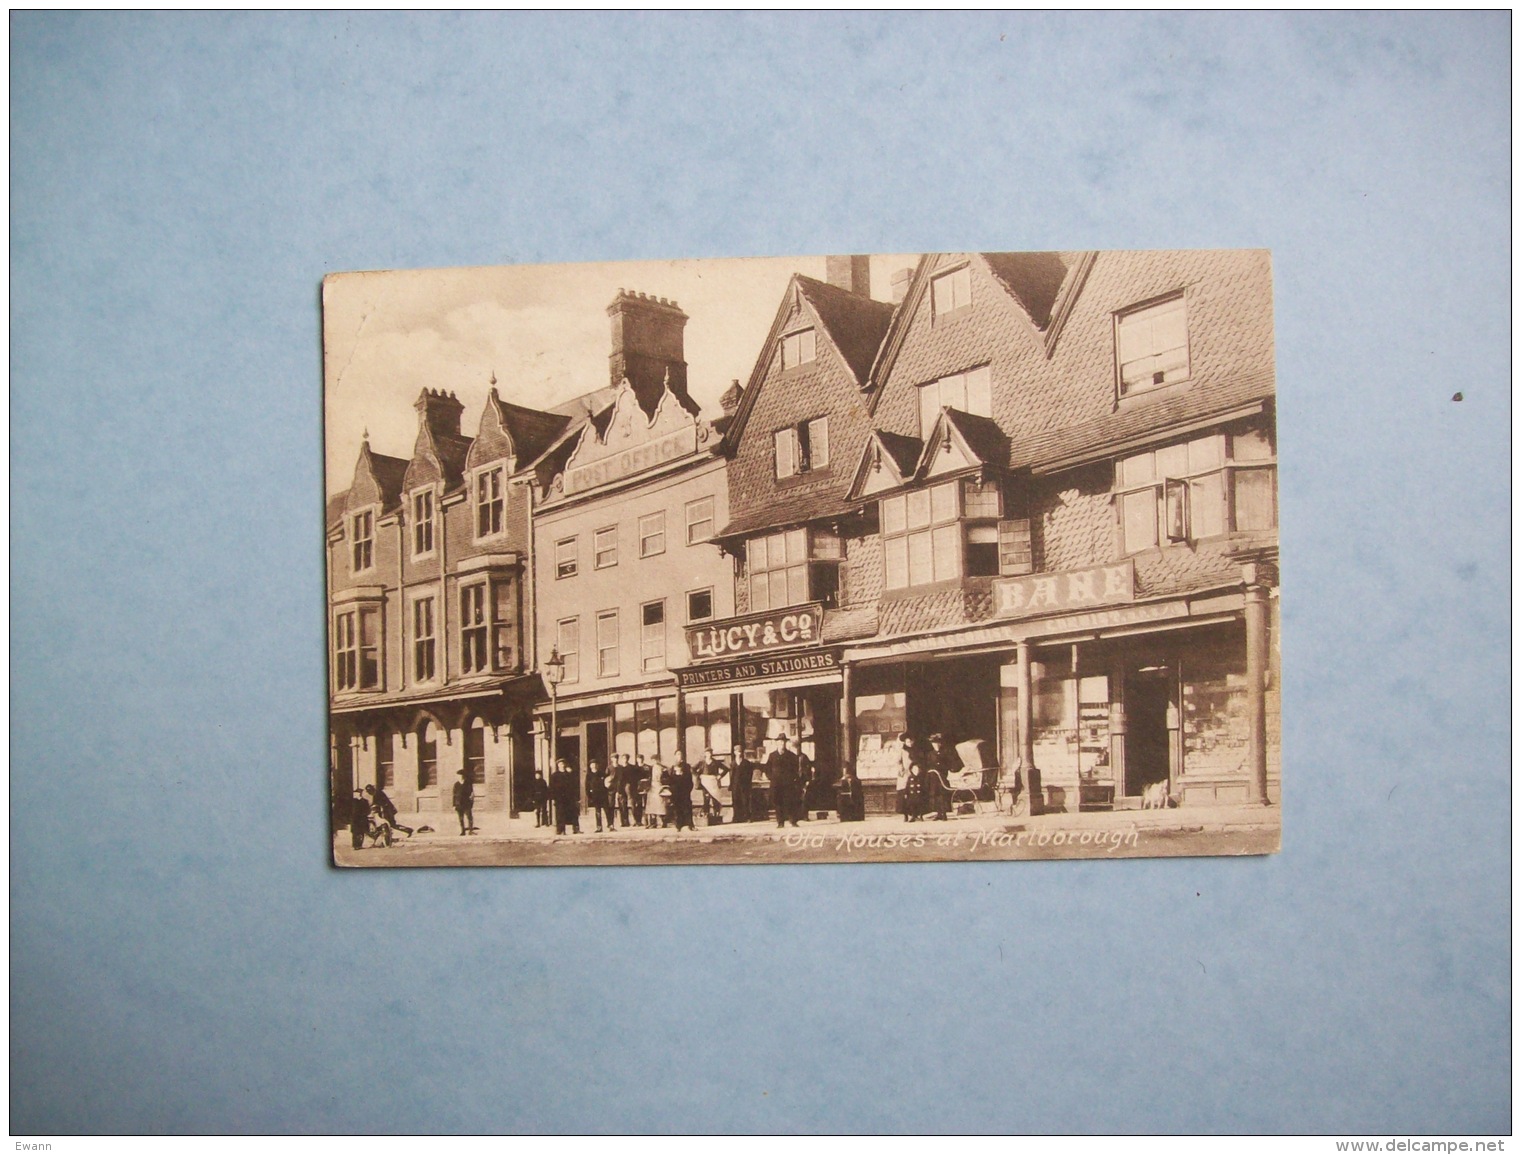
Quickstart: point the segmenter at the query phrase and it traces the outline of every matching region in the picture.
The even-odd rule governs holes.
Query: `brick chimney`
[[[867,255],[827,255],[826,260],[826,280],[829,284],[862,297],[870,298],[870,261]]]
[[[420,424],[425,424],[434,436],[442,435],[460,437],[460,421],[464,406],[453,393],[424,388],[415,404],[419,417]]]
[[[904,268],[894,272],[891,277],[891,298],[894,305],[901,304],[905,297],[914,272],[912,268]]]
[[[684,403],[687,399],[687,367],[684,357],[684,326],[689,318],[674,301],[621,289],[606,310],[611,320],[610,382],[616,388],[626,377],[631,383],[642,408],[652,414],[668,381],[672,393]]]

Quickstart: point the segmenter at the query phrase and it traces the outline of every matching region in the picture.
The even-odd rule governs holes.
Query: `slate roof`
[[[518,461],[530,461],[542,454],[572,422],[572,417],[561,413],[541,411],[497,399],[497,404],[502,425],[511,436]]]
[[[1063,283],[1080,254],[1049,252],[983,253],[983,257],[997,278],[1021,304],[1037,328],[1045,329],[1051,319],[1052,311]]]
[[[999,425],[991,419],[952,408],[943,410],[945,423],[955,428],[967,445],[980,461],[997,465],[1007,460],[1009,449],[1009,440]]]
[[[885,598],[880,603],[880,627],[876,636],[886,638],[973,623],[987,619],[991,613],[992,605],[991,594],[985,583],[952,587],[912,596]]]
[[[906,479],[912,476],[924,448],[923,443],[920,439],[883,430],[874,430],[875,437],[889,454],[897,468],[899,475]]]
[[[1190,389],[1180,394],[1154,398],[1140,398],[1122,410],[1087,421],[1050,427],[1029,437],[1011,439],[1010,464],[1013,468],[1029,467],[1038,474],[1109,456],[1114,448],[1134,440],[1161,440],[1180,427],[1217,421],[1239,411],[1256,411],[1271,405],[1275,377],[1271,369],[1239,375],[1227,383]]]
[[[814,490],[788,497],[785,506],[767,505],[732,518],[715,537],[723,539],[746,535],[763,530],[777,530],[798,526],[814,520],[841,516],[861,509],[864,503],[843,501],[839,492]]]
[[[383,498],[382,507],[389,509],[399,505],[406,472],[410,464],[408,460],[380,454],[370,450],[370,456],[373,472]]]
[[[337,528],[341,525],[350,492],[346,490],[341,493],[328,498],[326,504],[326,524],[329,529]]]
[[[795,281],[809,301],[833,344],[848,364],[858,384],[866,384],[874,359],[893,314],[893,306],[797,273]]]

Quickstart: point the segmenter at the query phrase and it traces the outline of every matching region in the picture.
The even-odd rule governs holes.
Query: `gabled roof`
[[[797,273],[793,280],[808,299],[834,347],[841,355],[853,373],[858,384],[864,384],[868,378],[872,362],[893,314],[893,306]]]
[[[889,474],[887,488],[898,488],[911,479],[922,454],[923,444],[919,439],[881,430],[874,429],[868,436],[849,491],[852,500],[860,500],[868,491],[868,482],[879,463]],[[870,492],[878,492],[885,486],[875,485]]]
[[[362,443],[358,460],[356,464],[354,483],[345,494],[345,508],[351,508],[352,501],[364,499],[365,494],[359,492],[362,483],[376,492],[382,509],[386,510],[398,507],[406,473],[410,463],[406,460],[377,453],[371,450],[367,437]]]
[[[1009,454],[1009,439],[992,419],[948,407],[942,409],[914,471],[915,477],[923,474],[934,455],[949,437],[954,438],[965,451],[979,463],[997,465],[1007,462]]]
[[[861,387],[867,387],[878,347],[894,316],[895,306],[867,298],[800,274],[794,274],[780,301],[772,326],[760,350],[726,436],[731,447],[737,445],[752,411],[779,341],[791,315],[794,293],[801,293],[818,319],[829,345],[837,352]]]
[[[1087,251],[1021,253],[980,253],[971,255],[984,263],[995,281],[1004,287],[1030,325],[1030,331],[1043,345],[1047,358],[1053,355],[1058,339],[1098,254]],[[904,298],[883,338],[864,387],[871,391],[870,409],[874,410],[884,384],[926,292],[941,254],[925,252],[915,268]]]
[[[1057,297],[1068,274],[1081,254],[1046,251],[1014,253],[983,253],[983,257],[996,279],[1001,282],[1022,306],[1036,328],[1044,330],[1050,322]]]
[[[512,439],[516,458],[523,461],[532,460],[544,451],[572,421],[571,417],[556,413],[548,413],[500,400],[493,388],[488,404],[495,403],[499,420]]]

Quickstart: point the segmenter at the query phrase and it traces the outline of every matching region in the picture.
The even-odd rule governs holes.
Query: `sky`
[[[676,301],[689,316],[684,335],[690,393],[709,418],[719,413],[718,399],[734,378],[746,383],[793,272],[824,278],[824,256],[550,265],[348,273],[329,276],[323,289],[327,494],[348,489],[364,434],[375,452],[410,459],[416,435],[415,400],[423,387],[453,391],[465,406],[461,431],[473,437],[494,374],[502,398],[529,407],[546,407],[609,384],[610,322],[605,309],[621,288]],[[917,254],[872,256],[872,296],[889,301],[891,273],[914,264]]]

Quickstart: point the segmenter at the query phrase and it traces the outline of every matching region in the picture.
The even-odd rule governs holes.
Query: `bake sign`
[[[1073,571],[1034,575],[1026,577],[996,579],[992,584],[995,617],[1024,617],[1134,601],[1134,564],[1129,560],[1120,564]]]
[[[764,614],[732,619],[686,629],[686,635],[690,658],[694,663],[802,645],[820,644],[823,612],[820,604],[810,604]]]

